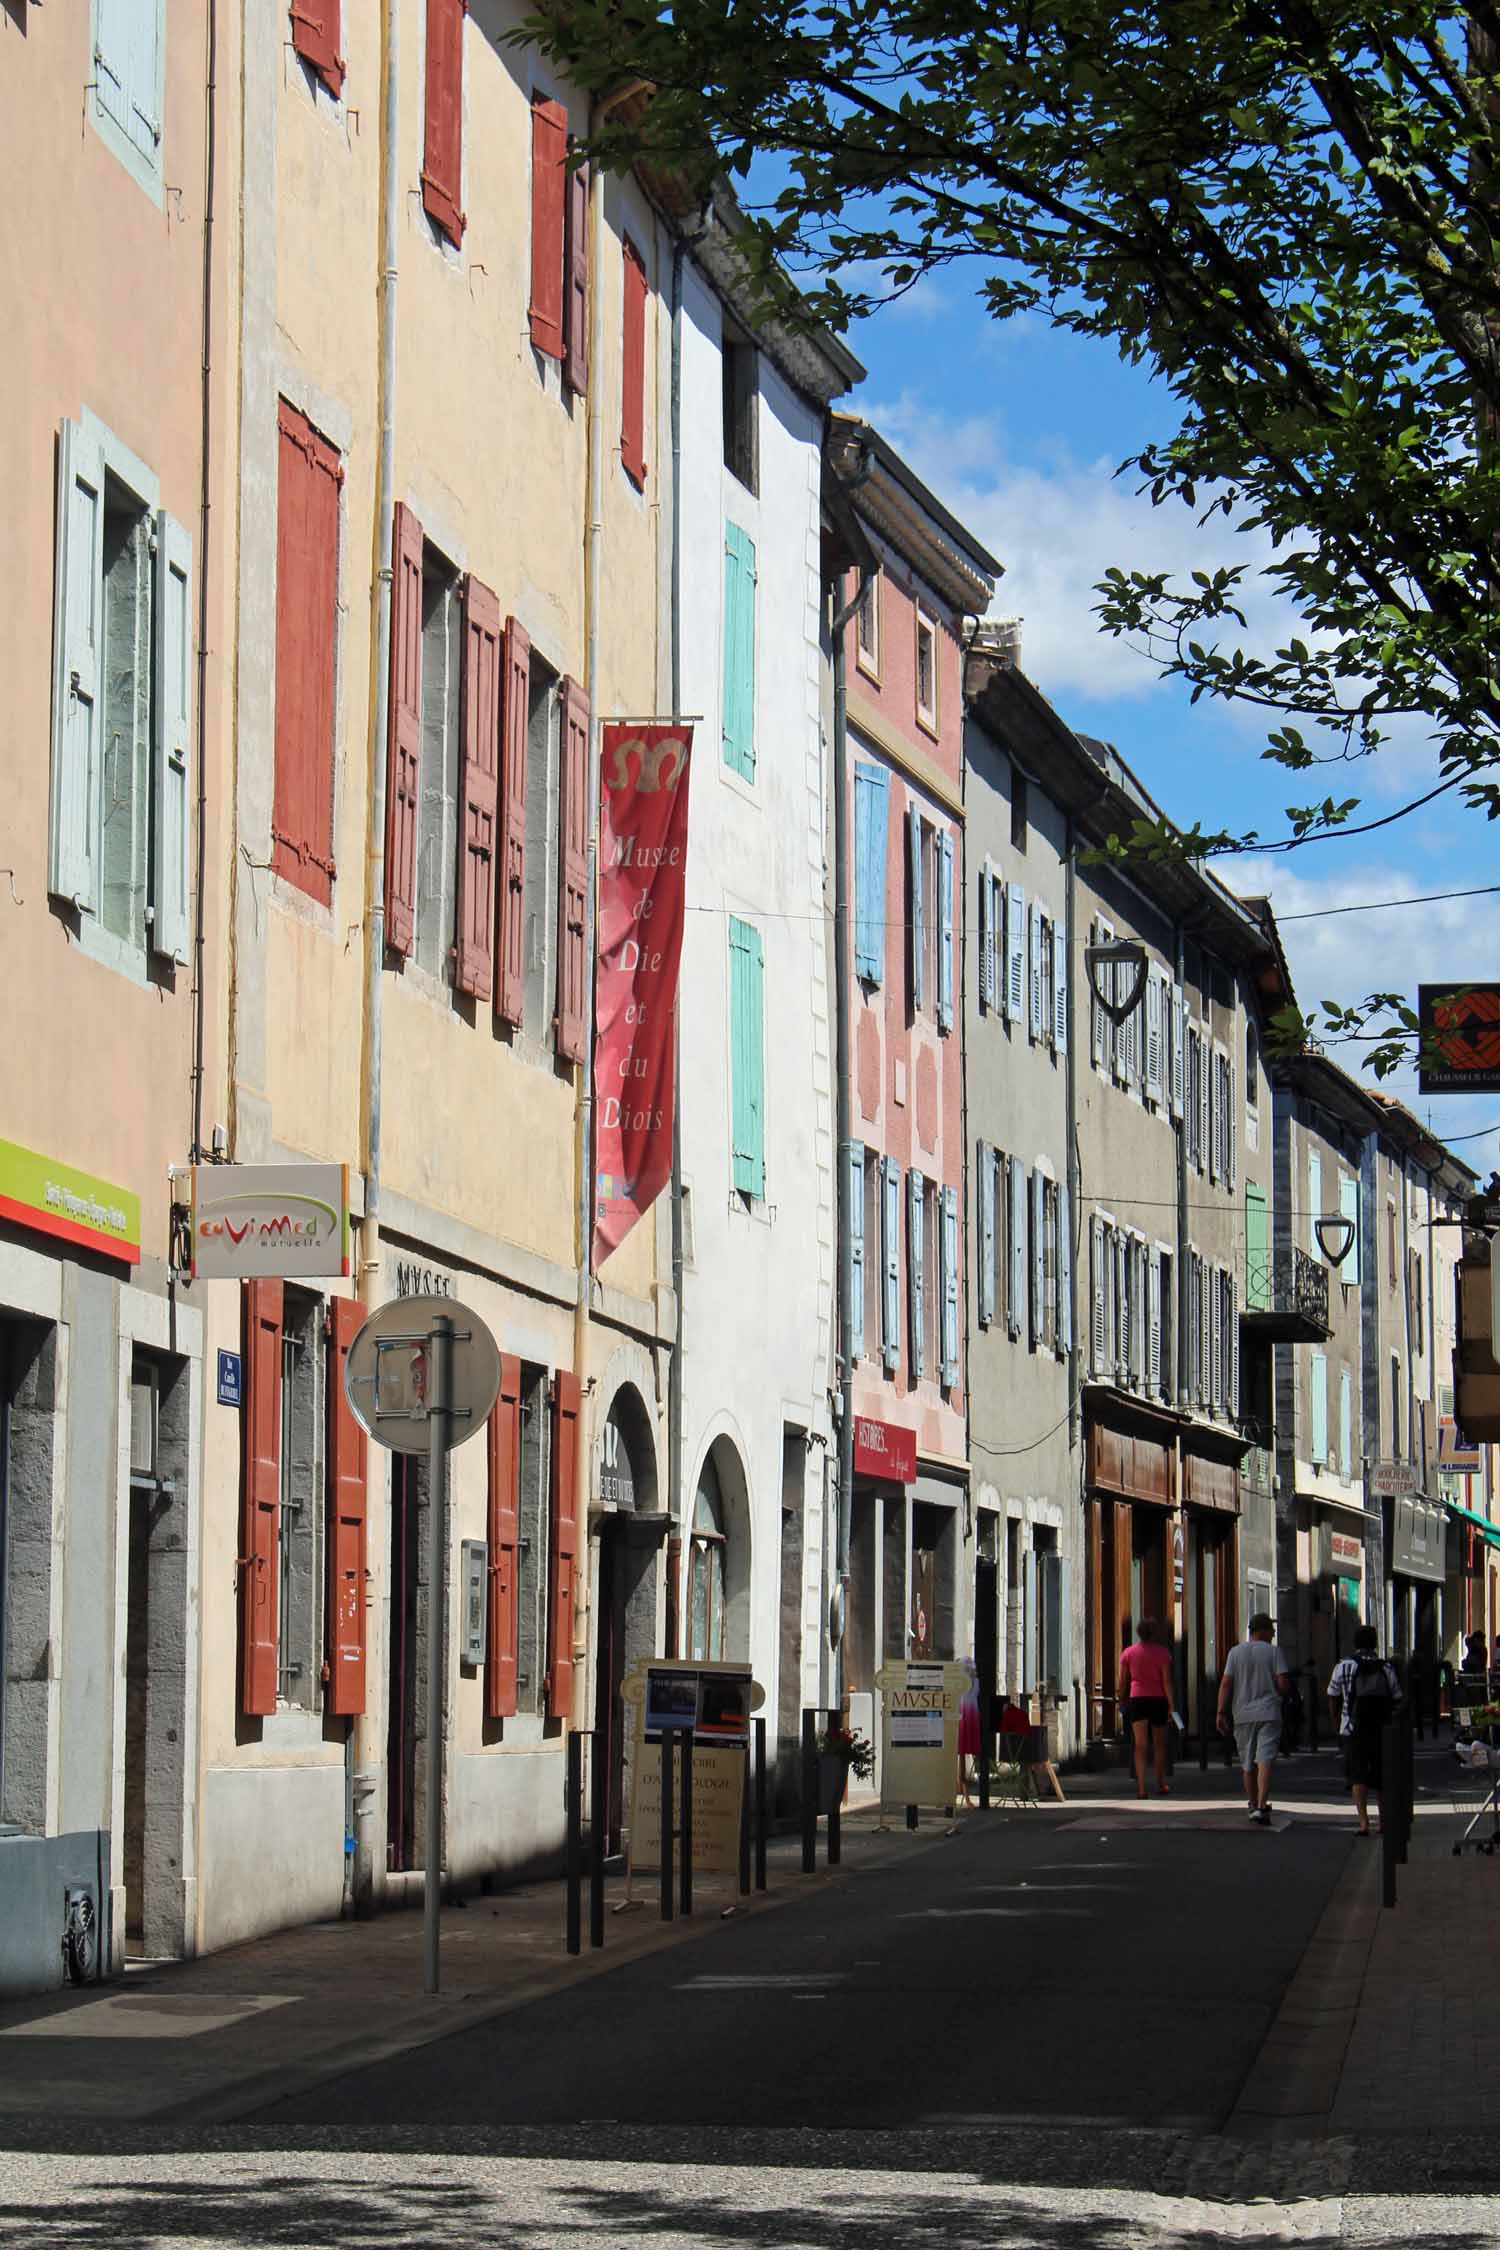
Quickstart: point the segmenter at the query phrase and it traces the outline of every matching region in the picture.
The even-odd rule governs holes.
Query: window
[[[1353,1447],[1352,1382],[1350,1369],[1346,1367],[1340,1371],[1340,1467],[1343,1478],[1347,1481],[1353,1477]]]
[[[1025,852],[1028,833],[1028,808],[1029,786],[1027,775],[1013,763],[1011,767],[1011,799],[1010,803],[1012,848],[1019,852]]]
[[[278,1624],[278,1702],[317,1709],[321,1650],[320,1551],[323,1528],[319,1503],[323,1480],[321,1436],[324,1410],[323,1306],[320,1298],[289,1289],[285,1292],[281,1396]]]
[[[976,1238],[973,1255],[978,1323],[981,1328],[989,1328],[995,1317],[997,1298],[996,1252],[1001,1230],[1001,1214],[997,1209],[996,1170],[1000,1160],[997,1153],[981,1140],[976,1143],[975,1181]]]
[[[185,531],[156,504],[155,478],[90,415],[63,425],[59,439],[49,888],[78,912],[81,933],[101,932],[115,956],[143,963],[147,950],[169,961],[186,961],[188,937],[188,744],[192,703],[191,546]]]
[[[561,363],[564,355],[564,259],[568,192],[566,111],[562,104],[536,93],[532,101],[531,258],[529,324],[531,344],[538,353]]]
[[[336,99],[341,93],[345,75],[345,63],[339,52],[341,33],[341,0],[291,0],[290,19],[293,48],[314,78]]]
[[[1402,1413],[1401,1359],[1394,1353],[1390,1360],[1390,1393],[1391,1449],[1392,1458],[1398,1460],[1405,1458],[1404,1431]]]
[[[1041,1269],[1042,1273],[1042,1310],[1040,1324],[1040,1340],[1046,1347],[1057,1350],[1059,1342],[1059,1289],[1060,1263],[1059,1240],[1059,1200],[1057,1183],[1044,1176],[1042,1182],[1042,1204],[1043,1226]]]
[[[1244,1062],[1245,1074],[1245,1102],[1247,1111],[1254,1112],[1259,1108],[1260,1046],[1258,1028],[1254,1017],[1247,1011],[1245,1022]]]
[[[1311,1402],[1311,1461],[1315,1467],[1328,1466],[1330,1461],[1328,1438],[1328,1365],[1326,1352],[1315,1352],[1310,1355]]]
[[[758,383],[756,350],[751,340],[726,322],[721,347],[723,461],[738,481],[751,493],[758,491]]]
[[[92,118],[101,138],[159,203],[162,197],[161,153],[163,108],[163,0],[93,0]]]
[[[937,633],[933,619],[919,605],[915,611],[915,696],[917,718],[931,731],[936,731],[938,722],[937,699]]]
[[[926,1375],[928,1363],[928,1332],[927,1307],[933,1293],[929,1285],[927,1206],[926,1182],[921,1172],[913,1167],[907,1174],[908,1363],[911,1381],[915,1384]]]
[[[755,545],[739,525],[726,521],[722,669],[722,752],[724,765],[747,781],[755,779],[756,559]]]
[[[1018,1157],[1008,1158],[1008,1205],[1006,1219],[1007,1281],[1007,1316],[1010,1335],[1016,1340],[1021,1337],[1026,1326],[1029,1236],[1027,1178],[1024,1166]]]
[[[689,1658],[699,1662],[721,1662],[724,1653],[725,1565],[726,1538],[724,1505],[718,1475],[711,1455],[704,1460],[695,1496],[689,1574]]]
[[[645,441],[645,319],[647,283],[644,261],[635,244],[627,236],[622,243],[622,416],[621,449],[622,467],[638,490],[644,487],[646,472]]]
[[[524,866],[523,1026],[528,1036],[543,1044],[550,1038],[557,986],[554,942],[558,908],[558,856],[556,847],[559,803],[559,748],[561,705],[558,675],[533,652],[530,660],[528,730],[526,761],[526,846]]]
[[[517,1497],[516,1604],[516,1709],[535,1712],[540,1706],[546,1661],[548,1601],[548,1499],[551,1483],[551,1431],[546,1370],[538,1365],[522,1364],[519,1389],[519,1472]]]
[[[883,983],[885,951],[888,778],[884,767],[858,760],[855,767],[854,845],[855,865],[855,975],[873,987]]]
[[[856,615],[856,660],[859,668],[878,680],[880,660],[880,574],[877,570],[863,585]]]
[[[463,143],[463,31],[467,0],[426,0],[426,39],[424,97],[424,156],[420,180],[424,208],[437,231],[456,248],[461,244],[466,225],[462,204]]]
[[[1161,1251],[1158,1255],[1158,1347],[1159,1369],[1156,1387],[1164,1399],[1170,1400],[1174,1395],[1175,1372],[1177,1356],[1173,1280],[1173,1260],[1170,1254]]]
[[[873,1291],[879,1287],[881,1232],[881,1159],[874,1151],[861,1147],[856,1187],[859,1198],[858,1236],[860,1256],[860,1270],[857,1289],[859,1356],[872,1357],[877,1336]]]
[[[422,584],[421,705],[422,710],[413,957],[428,974],[446,981],[450,977],[458,866],[460,617],[457,581],[450,567],[429,547],[424,548]]]
[[[1387,1276],[1388,1290],[1395,1292],[1400,1261],[1398,1248],[1397,1213],[1394,1199],[1387,1197],[1388,1255]]]
[[[333,825],[334,729],[340,487],[343,473],[337,452],[295,407],[279,402],[279,436],[275,752],[271,859],[274,870],[320,904],[329,905],[334,874]],[[409,711],[413,787],[421,712]],[[414,550],[402,558],[421,577],[420,529]]]
[[[731,916],[729,921],[730,1023],[732,1107],[732,1177],[734,1189],[748,1197],[760,1200],[765,1195],[764,1096],[764,966],[761,934],[754,926]]]
[[[954,1005],[954,845],[952,835],[925,820],[915,802],[907,805],[908,1006],[912,1016],[934,1011],[940,1032],[952,1029]]]
[[[1340,1214],[1349,1221],[1352,1228],[1351,1245],[1342,1265],[1338,1270],[1340,1278],[1346,1288],[1360,1286],[1362,1273],[1359,1182],[1355,1177],[1340,1174],[1339,1183],[1339,1202]]]
[[[940,1324],[944,1299],[944,1275],[942,1269],[942,1232],[939,1189],[935,1181],[924,1179],[922,1187],[923,1209],[922,1241],[923,1303],[923,1370],[931,1378],[937,1377],[940,1361]]]
[[[1413,1252],[1409,1255],[1410,1309],[1410,1333],[1415,1353],[1420,1356],[1425,1350],[1425,1334],[1423,1288],[1423,1262],[1419,1253]]]
[[[881,1213],[880,1240],[882,1273],[881,1324],[882,1367],[885,1374],[893,1375],[898,1364],[900,1348],[900,1170],[895,1158],[881,1158]]]

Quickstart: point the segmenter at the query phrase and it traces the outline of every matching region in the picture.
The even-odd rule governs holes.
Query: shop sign
[[[636,1499],[633,1462],[626,1437],[613,1411],[603,1425],[601,1436],[601,1462],[599,1480],[599,1498],[604,1504],[627,1510],[635,1509]]]
[[[911,1484],[917,1476],[915,1432],[872,1418],[856,1417],[854,1425],[853,1466],[855,1473],[884,1481]]]
[[[1440,1469],[1458,1475],[1472,1475],[1481,1472],[1482,1460],[1480,1447],[1470,1444],[1454,1416],[1439,1417],[1437,1451],[1437,1464]]]
[[[140,1261],[140,1198],[120,1187],[8,1141],[0,1140],[0,1219],[133,1265]]]
[[[217,1354],[217,1403],[239,1409],[243,1404],[242,1355],[236,1351],[220,1349]]]
[[[1343,1575],[1361,1570],[1363,1562],[1363,1545],[1358,1537],[1331,1530],[1327,1533],[1329,1564],[1332,1574]]]
[[[1369,1471],[1369,1494],[1375,1499],[1393,1499],[1409,1497],[1417,1490],[1417,1473],[1414,1464],[1405,1461],[1383,1460],[1372,1464]]]
[[[621,1699],[634,1713],[629,1841],[629,1873],[660,1871],[662,1752],[691,1728],[693,1736],[692,1864],[696,1872],[734,1872],[738,1867],[747,1778],[751,1714],[764,1702],[764,1692],[745,1665],[732,1663],[652,1659],[632,1665],[621,1685]]]
[[[1421,984],[1418,989],[1419,1041],[1419,1091],[1422,1095],[1448,1093],[1486,1093],[1500,1091],[1500,983],[1485,982],[1442,985]]]
[[[408,1258],[397,1258],[394,1267],[396,1296],[401,1299],[419,1296],[454,1297],[453,1276]]]
[[[958,1724],[961,1703],[973,1680],[971,1666],[951,1661],[890,1660],[876,1673],[875,1684],[881,1692],[881,1744],[879,1786],[881,1806],[952,1804],[956,1784]]]
[[[194,1278],[286,1278],[348,1276],[350,1265],[347,1166],[288,1163],[284,1165],[202,1165],[191,1168],[191,1271]]]
[[[1391,1566],[1394,1572],[1432,1582],[1441,1581],[1445,1574],[1444,1514],[1418,1498],[1397,1498],[1394,1504],[1391,1549]]]

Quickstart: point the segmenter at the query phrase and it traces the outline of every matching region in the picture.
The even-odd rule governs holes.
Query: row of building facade
[[[344,1400],[342,1362],[365,1311],[408,1294],[460,1297],[500,1340],[502,1389],[485,1437],[454,1454],[449,1551],[483,1550],[486,1627],[478,1645],[447,1616],[443,1858],[460,1885],[545,1869],[561,1849],[566,1733],[592,1729],[616,1842],[628,1818],[621,1678],[651,1653],[752,1662],[788,1796],[802,1709],[838,1698],[873,1736],[884,1660],[971,1652],[994,1684],[1035,1698],[1062,1756],[1115,1737],[1114,1656],[1138,1616],[1168,1623],[1189,1725],[1249,1609],[1271,1605],[1299,1661],[1324,1666],[1362,1617],[1433,1657],[1498,1621],[1487,1454],[1458,1451],[1449,1373],[1466,1169],[1408,1114],[1315,1053],[1275,1060],[1267,1025],[1292,992],[1272,913],[1186,860],[1121,864],[1102,848],[1155,809],[1116,750],[1068,728],[988,615],[1002,567],[844,398],[863,372],[836,339],[765,316],[747,283],[731,194],[688,208],[670,180],[593,176],[568,159],[598,115],[511,35],[523,10],[445,0],[187,10],[163,0],[0,10],[0,95],[16,197],[1,256],[12,320],[2,458],[17,555],[2,634],[16,748],[0,853],[6,1040],[0,1126],[0,1988],[56,1982],[67,1892],[92,1893],[113,1965],[401,1899],[422,1876],[427,1468],[367,1446]],[[601,720],[693,715],[675,1185],[597,1271],[589,1254],[594,805]],[[346,1165],[353,1227],[348,1276],[330,1283],[189,1281],[184,1168],[208,1160]],[[1318,1237],[1329,1216],[1353,1219],[1353,1247],[1334,1263]]]

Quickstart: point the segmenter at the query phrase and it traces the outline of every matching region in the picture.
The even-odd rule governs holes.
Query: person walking
[[[1217,1716],[1220,1732],[1234,1734],[1243,1773],[1249,1818],[1261,1826],[1271,1825],[1270,1782],[1280,1744],[1283,1719],[1283,1699],[1292,1689],[1290,1669],[1281,1648],[1275,1643],[1273,1619],[1261,1611],[1250,1618],[1249,1638],[1229,1650],[1219,1684]]]
[[[1378,1655],[1378,1636],[1373,1626],[1359,1626],[1354,1635],[1353,1654],[1337,1663],[1329,1682],[1328,1697],[1338,1721],[1347,1781],[1352,1790],[1360,1835],[1370,1835],[1369,1791],[1373,1787],[1379,1795],[1381,1779],[1382,1734],[1401,1698],[1400,1680],[1393,1666]]]
[[[1464,1674],[1486,1674],[1489,1664],[1488,1649],[1485,1635],[1481,1632],[1470,1632],[1465,1636],[1464,1651],[1459,1669]]]
[[[1148,1754],[1153,1756],[1158,1795],[1171,1794],[1166,1776],[1167,1732],[1171,1712],[1172,1668],[1170,1652],[1159,1639],[1159,1628],[1153,1619],[1140,1619],[1135,1639],[1121,1654],[1118,1689],[1120,1705],[1131,1725],[1137,1796],[1145,1799]]]

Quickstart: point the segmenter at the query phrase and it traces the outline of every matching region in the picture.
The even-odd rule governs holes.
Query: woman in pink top
[[[1157,1639],[1158,1627],[1152,1619],[1138,1620],[1136,1639],[1123,1651],[1120,1662],[1119,1690],[1120,1706],[1131,1723],[1138,1797],[1145,1798],[1148,1743],[1153,1755],[1158,1794],[1170,1794],[1166,1776],[1167,1730],[1170,1718],[1172,1691],[1172,1665],[1169,1650]]]

